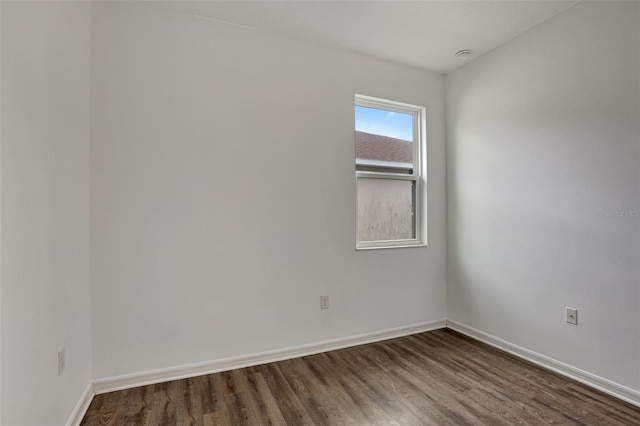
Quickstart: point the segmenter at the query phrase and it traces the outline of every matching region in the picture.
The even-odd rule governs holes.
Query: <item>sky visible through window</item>
[[[413,141],[413,115],[360,106],[355,106],[355,130],[363,132],[371,133],[395,138],[409,141]]]

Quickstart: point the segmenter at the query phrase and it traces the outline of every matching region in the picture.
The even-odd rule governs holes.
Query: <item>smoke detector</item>
[[[472,55],[472,51],[467,49],[463,49],[465,50],[461,50],[454,54],[459,61],[464,62],[468,60],[471,56]]]

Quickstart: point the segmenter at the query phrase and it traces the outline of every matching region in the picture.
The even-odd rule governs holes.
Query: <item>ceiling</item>
[[[305,40],[310,40],[324,45],[343,48],[381,58],[437,72],[450,72],[462,64],[455,56],[456,51],[468,48],[474,52],[470,60],[498,46],[576,4],[579,0],[455,1],[264,1],[191,1],[155,2],[159,6],[172,8],[183,12]]]

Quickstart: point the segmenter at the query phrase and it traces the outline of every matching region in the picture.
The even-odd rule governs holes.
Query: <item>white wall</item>
[[[2,251],[1,236],[2,222],[1,218],[2,210],[2,198],[1,194],[2,188],[1,182],[2,170],[1,151],[2,153],[2,101],[1,103],[2,95],[2,48],[1,50],[2,42],[2,5],[0,2],[0,422],[2,418],[2,344],[1,346],[2,338],[2,317],[1,313],[2,301]]]
[[[2,29],[2,155],[1,162],[2,272],[1,328],[2,350],[2,416],[0,423],[4,425],[49,425],[66,423],[91,379],[89,239],[89,180],[90,4],[84,2],[48,3],[2,1]],[[64,346],[66,350],[66,369],[61,376],[57,376],[57,352]]]
[[[138,4],[101,4],[93,5],[91,199],[94,379],[243,355],[441,319],[445,317],[444,77],[360,56]],[[355,92],[427,107],[429,147],[429,247],[366,251],[355,251],[356,220],[353,105]],[[324,312],[319,309],[319,295],[330,294],[332,307]]]
[[[449,263],[448,318],[636,390],[640,389],[640,218],[608,216],[607,211],[632,210],[634,215],[640,207],[640,3],[583,2],[509,43],[472,62],[447,77]],[[564,307],[579,308],[579,326],[564,323]]]

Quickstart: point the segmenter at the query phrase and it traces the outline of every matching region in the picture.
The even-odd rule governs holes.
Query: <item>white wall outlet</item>
[[[320,308],[323,309],[329,309],[329,296],[327,295],[320,297]]]
[[[58,353],[58,375],[61,375],[65,368],[65,348],[63,347]]]
[[[578,321],[578,313],[577,309],[568,307],[566,307],[566,322],[570,324],[577,325]]]

